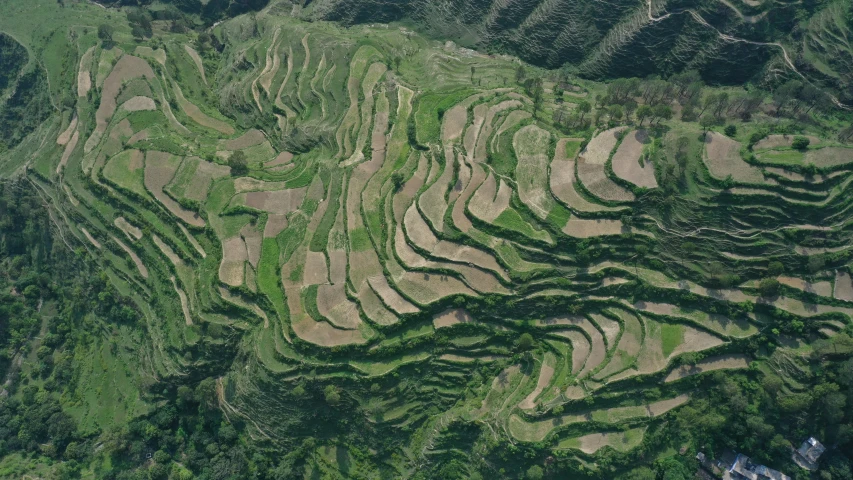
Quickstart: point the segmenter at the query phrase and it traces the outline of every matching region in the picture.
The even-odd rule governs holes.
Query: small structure
[[[733,463],[724,471],[723,480],[791,480],[791,477],[762,465],[758,465],[753,463],[750,458],[742,454],[737,454]]]
[[[818,462],[819,458],[826,450],[825,446],[813,437],[810,437],[804,441],[798,449],[793,451],[792,458],[799,466],[810,471],[814,471],[818,469]]]

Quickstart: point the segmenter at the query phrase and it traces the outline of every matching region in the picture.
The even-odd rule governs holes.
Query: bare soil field
[[[152,98],[143,96],[135,96],[125,102],[120,107],[129,112],[144,111],[151,111],[156,110],[156,103]]]
[[[710,371],[725,369],[745,369],[749,367],[749,363],[748,359],[745,355],[735,354],[707,357],[695,365],[690,366],[686,365],[675,368],[663,381],[667,383],[690,376]]]
[[[536,399],[550,383],[554,373],[554,367],[556,360],[553,353],[549,352],[544,355],[541,365],[538,379],[536,387],[533,391],[518,404],[519,408],[527,410],[534,408]]]
[[[69,142],[72,135],[76,130],[78,122],[78,118],[75,114],[68,126],[57,138],[56,143],[61,146],[65,145]]]
[[[85,227],[80,227],[80,229],[86,237],[97,249],[101,249],[102,245],[93,237]]]
[[[604,165],[582,163],[578,163],[577,168],[577,175],[579,180],[591,194],[605,201],[624,202],[628,202],[636,200],[634,194],[614,182],[607,176]]]
[[[111,236],[110,238],[115,242],[129,255],[136,267],[139,272],[143,277],[147,279],[149,275],[148,270],[134,250],[133,250],[115,237]]]
[[[797,135],[786,135],[772,134],[774,135],[769,135],[758,142],[753,147],[754,150],[758,150],[771,149],[783,147],[791,147],[793,140]],[[810,141],[810,146],[814,146],[818,145],[822,142],[819,138],[812,136],[806,136]]]
[[[649,188],[655,188],[658,186],[655,176],[654,168],[650,161],[646,160],[643,165],[640,165],[640,159],[642,155],[645,144],[650,143],[648,133],[644,130],[637,130],[627,134],[620,145],[617,149],[612,159],[612,168],[617,176],[640,187]]]
[[[850,274],[841,270],[837,270],[836,273],[834,289],[833,294],[834,298],[845,301],[853,302],[853,281]]]
[[[344,283],[336,285],[319,285],[317,292],[317,306],[319,313],[337,327],[347,329],[356,329],[362,322],[359,316],[357,305],[351,301],[346,296]]]
[[[549,182],[548,177],[548,152],[551,137],[550,133],[534,125],[529,125],[518,130],[513,138],[513,145],[518,161],[516,168],[516,178],[519,196],[522,202],[529,206],[533,212],[544,220],[555,205],[548,189]]]
[[[184,265],[181,259],[168,244],[165,243],[159,236],[152,234],[152,239],[154,243],[163,254],[169,259],[171,263],[177,267]]]
[[[579,162],[591,165],[605,165],[618,141],[619,136],[627,127],[615,127],[600,133],[593,138],[579,155]]]
[[[826,168],[853,163],[853,148],[841,147],[823,147],[825,148],[811,149],[805,154],[804,164],[813,164],[820,168]]]
[[[384,275],[375,275],[367,279],[371,287],[382,300],[387,305],[398,314],[410,314],[419,312],[421,310],[415,306],[390,287]]]
[[[222,282],[233,287],[238,287],[244,283],[244,267],[245,263],[248,259],[248,253],[243,239],[239,236],[235,236],[222,241],[222,246],[223,256],[219,270],[219,277]]]
[[[302,188],[270,191],[255,191],[237,195],[231,203],[243,203],[248,207],[274,214],[283,215],[295,211],[301,205],[307,191],[307,187],[300,187]]]
[[[828,297],[832,296],[833,287],[831,283],[826,281],[818,282],[809,282],[799,278],[781,276],[777,278],[780,283],[806,292]]]
[[[79,64],[77,79],[77,91],[79,97],[86,97],[91,89],[92,87],[92,78],[90,70],[92,63],[95,46],[93,45],[82,55]]]
[[[587,238],[606,235],[619,235],[623,233],[624,227],[623,223],[619,220],[601,219],[584,219],[572,217],[563,229],[563,233],[578,238]]]
[[[96,127],[95,131],[102,134],[106,131],[109,120],[116,110],[116,97],[124,83],[133,78],[143,77],[149,80],[154,79],[155,75],[149,64],[140,58],[128,55],[124,55],[116,64],[110,75],[105,80],[103,88],[101,92],[101,103],[96,113]]]
[[[222,142],[226,150],[233,151],[246,149],[253,146],[263,144],[266,140],[265,135],[260,130],[252,129],[247,131],[242,135],[236,139],[226,140]]]
[[[726,179],[730,174],[734,181],[741,183],[764,184],[765,180],[761,170],[746,163],[740,156],[740,143],[730,138],[715,132],[708,132],[705,141],[705,152],[703,159],[712,176],[720,180]]]
[[[475,321],[465,309],[451,309],[440,313],[433,317],[433,324],[435,329],[447,327],[461,323],[470,323]]]
[[[511,129],[523,120],[532,117],[529,112],[522,110],[514,110],[507,115],[501,125],[492,137],[491,142],[491,149],[500,153],[500,143],[497,139],[505,132]]]
[[[145,156],[144,182],[146,187],[156,199],[162,203],[170,212],[188,224],[202,228],[206,223],[197,213],[186,209],[165,193],[163,189],[173,178],[181,162],[180,158],[164,152],[148,151]]]
[[[289,152],[282,152],[277,155],[275,159],[264,164],[265,167],[275,167],[287,165],[291,164],[293,158],[293,154]]]
[[[326,263],[326,256],[321,252],[307,251],[304,268],[303,285],[325,284],[329,284],[328,273],[328,269]]]
[[[114,220],[114,224],[126,234],[131,241],[136,241],[142,239],[142,231],[137,227],[131,224],[123,217],[118,217]]]
[[[193,325],[193,323],[188,304],[188,300],[186,294],[179,288],[174,276],[171,276],[170,279],[177,294],[178,294],[182,310],[186,325]]]

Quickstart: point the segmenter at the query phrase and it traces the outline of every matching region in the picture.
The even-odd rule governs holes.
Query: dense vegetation
[[[425,38],[401,25],[342,26],[297,18],[333,18],[350,23],[370,21],[350,2],[211,2],[110,3],[121,9],[68,1],[11,1],[0,25],[12,70],[0,109],[5,148],[0,158],[0,477],[153,479],[428,478],[504,478],[693,479],[698,450],[715,459],[730,448],[799,479],[850,479],[853,445],[853,146],[853,124],[831,83],[799,75],[774,49],[716,50],[689,64],[665,48],[635,56],[649,68],[612,56],[613,71],[580,69],[613,29],[626,34],[622,47],[639,48],[669,26],[666,19],[646,25],[647,8],[618,4],[578,36],[591,39],[563,69],[547,70]],[[486,47],[536,56],[539,46],[511,43],[537,20],[538,2],[521,2],[506,12],[496,6]],[[816,13],[838,4],[759,7],[775,26],[795,10],[805,25],[828,35],[818,45],[829,50],[837,27]],[[788,449],[813,434],[829,447],[814,475],[794,465]],[[673,19],[725,17],[705,4],[672,4]],[[382,20],[420,17],[403,1]],[[752,62],[742,79],[714,62]],[[666,39],[692,45],[694,32],[685,25]],[[633,11],[641,21],[636,32],[617,29]],[[461,3],[463,23],[479,23],[471,5]],[[837,73],[847,67],[837,61],[820,65]],[[597,4],[576,17],[597,15]]]

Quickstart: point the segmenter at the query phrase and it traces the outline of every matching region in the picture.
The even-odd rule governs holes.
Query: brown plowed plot
[[[137,269],[142,276],[147,279],[149,274],[148,275],[148,270],[134,250],[133,250],[115,237],[111,236],[110,238],[120,246],[131,258]]]
[[[317,307],[320,314],[332,324],[340,328],[349,329],[356,329],[362,322],[359,316],[356,304],[349,300],[346,296],[344,283],[336,285],[319,285],[317,291]]]
[[[144,111],[151,111],[156,109],[156,105],[155,101],[151,98],[143,96],[136,96],[131,98],[122,104],[121,108],[129,112]]]
[[[640,187],[651,188],[657,188],[657,183],[653,166],[650,160],[646,160],[643,165],[640,165],[640,159],[643,153],[643,149],[645,144],[649,143],[648,133],[644,130],[638,130],[627,134],[620,145],[617,149],[612,159],[612,168],[617,176]]]
[[[568,325],[576,327],[584,331],[591,341],[591,350],[586,362],[582,370],[578,375],[579,378],[596,368],[605,359],[607,352],[603,336],[590,321],[582,317],[573,317],[569,316],[541,320],[539,324],[546,325]]]
[[[583,368],[591,349],[591,345],[588,339],[581,332],[574,330],[566,330],[557,334],[566,338],[570,341],[572,348],[572,374],[577,374]]]
[[[242,228],[240,233],[246,245],[249,263],[255,268],[257,268],[261,255],[262,241],[262,232],[257,227],[247,224]]]
[[[463,147],[466,154],[466,158],[469,163],[480,163],[485,162],[486,157],[476,157],[475,152],[477,142],[487,113],[489,108],[487,104],[478,104],[473,110],[473,121],[467,130],[463,139]]]
[[[251,208],[273,214],[283,215],[294,211],[298,209],[304,198],[308,187],[300,187],[302,188],[271,191],[256,191],[239,194],[233,199],[232,204],[243,204]]]
[[[710,371],[725,369],[745,369],[749,367],[749,363],[748,359],[745,355],[735,354],[707,357],[694,365],[684,365],[677,368],[667,375],[664,381],[666,383],[690,376]]]
[[[462,265],[428,260],[415,251],[407,242],[401,229],[398,229],[395,238],[395,249],[404,265],[414,268],[441,269],[448,269],[458,272],[469,286],[475,290],[484,293],[498,293],[505,294],[509,292],[494,276],[479,269]],[[450,282],[452,278],[444,274],[438,274],[442,282]],[[426,274],[428,278],[434,275]]]
[[[603,448],[608,446],[620,452],[626,452],[641,444],[646,427],[629,430],[624,432],[614,432],[596,433],[565,440],[559,443],[557,448],[576,448],[587,454],[591,455]]]
[[[645,335],[643,343],[637,358],[636,367],[621,372],[609,378],[610,382],[641,374],[648,374],[657,372],[663,369],[667,365],[667,360],[663,354],[661,338],[661,324],[656,320],[644,316],[643,321],[645,328]]]
[[[832,286],[830,282],[809,282],[799,278],[781,276],[777,278],[780,283],[806,292],[828,297],[832,296]]]
[[[591,194],[605,201],[626,202],[634,201],[635,197],[633,193],[620,186],[607,177],[604,165],[583,163],[577,164],[577,175],[579,180]]]
[[[535,400],[544,390],[550,383],[554,373],[554,367],[556,360],[553,353],[547,352],[544,356],[542,361],[537,384],[534,390],[518,404],[519,408],[526,409],[533,409],[535,406]]]
[[[579,162],[594,165],[605,165],[618,141],[619,134],[627,128],[625,127],[615,127],[600,133],[593,138],[579,155]]]
[[[396,323],[400,320],[396,315],[383,304],[382,301],[368,283],[363,283],[356,294],[357,300],[367,318],[373,322],[380,325],[391,325]]]
[[[500,153],[500,143],[498,139],[503,133],[515,126],[523,120],[532,117],[529,112],[522,110],[514,110],[507,115],[501,125],[492,137],[491,142],[491,149]]]
[[[92,63],[95,46],[92,46],[82,55],[79,64],[77,79],[77,89],[79,97],[86,97],[92,86],[92,80],[90,70]]]
[[[775,135],[770,135],[757,142],[753,147],[754,150],[771,149],[783,147],[792,147],[793,139],[797,136],[791,135],[783,135],[773,134]],[[810,141],[810,146],[814,146],[820,144],[821,140],[813,136],[806,136]]]
[[[488,270],[495,272],[508,281],[508,275],[492,256],[485,252],[474,248],[438,239],[423,219],[413,203],[406,213],[404,222],[407,234],[414,244],[436,256],[456,262],[464,262]]]
[[[140,240],[142,237],[142,231],[138,228],[129,223],[124,217],[118,217],[114,220],[114,224],[126,234],[131,241]]]
[[[674,349],[670,357],[689,352],[696,352],[712,348],[725,343],[725,342],[718,337],[708,332],[684,325],[683,342]]]
[[[624,328],[617,347],[610,360],[606,366],[596,374],[596,379],[604,379],[611,375],[623,371],[633,360],[639,353],[641,349],[643,340],[643,326],[640,322],[637,317],[632,314],[619,310],[618,313],[623,320]]]
[[[573,216],[562,230],[567,235],[578,238],[587,238],[606,235],[619,235],[623,233],[624,224],[619,220],[601,219],[581,219]]]
[[[205,202],[210,186],[214,180],[230,175],[230,168],[210,162],[202,161],[194,157],[197,166],[191,179],[184,190],[184,197],[201,202]]]
[[[494,118],[504,110],[518,108],[524,105],[517,100],[506,100],[489,108],[484,121],[482,129],[479,135],[475,149],[475,158],[482,159],[487,158],[487,151],[489,143],[491,139],[494,128]]]
[[[62,156],[58,165],[57,166],[56,173],[59,173],[64,167],[67,163],[71,155],[79,142],[80,135],[79,130],[75,130],[73,134],[67,144],[65,144],[65,148]]]
[[[292,327],[295,333],[304,341],[324,347],[330,347],[354,344],[362,344],[367,341],[363,336],[359,330],[344,330],[336,328],[325,322],[317,322],[303,314],[300,318],[292,323]],[[288,295],[298,295],[298,292],[288,292]]]
[[[457,105],[446,111],[443,118],[441,138],[445,145],[459,139],[460,138],[467,123],[467,109],[461,105]]]
[[[248,259],[248,253],[243,239],[239,236],[236,236],[223,240],[222,245],[223,256],[219,270],[219,277],[222,282],[233,287],[237,287],[243,284],[245,267],[245,263]]]
[[[555,205],[548,189],[548,151],[550,147],[550,133],[534,125],[529,125],[518,130],[513,138],[513,146],[518,160],[516,168],[516,178],[519,196],[522,202],[531,208],[533,212],[544,220]]]
[[[196,66],[205,84],[207,83],[203,62],[199,54],[194,48],[185,43],[184,48],[187,53],[191,58]]]
[[[187,116],[200,125],[212,129],[229,136],[235,133],[234,128],[226,122],[210,117],[199,109],[199,107],[190,102],[184,97],[179,85],[172,81],[173,90],[179,106]]]
[[[188,299],[185,293],[177,286],[176,280],[173,275],[170,279],[173,285],[174,290],[175,290],[179,297],[182,311],[184,316],[186,325],[193,325],[192,319],[189,308],[188,303]]]
[[[149,64],[136,56],[124,55],[116,64],[114,68],[105,81],[101,94],[101,103],[96,113],[96,127],[95,132],[102,134],[106,131],[109,121],[116,109],[116,98],[123,84],[133,78],[144,77],[149,80],[155,79],[155,75]]]
[[[170,212],[188,224],[199,227],[205,226],[205,221],[195,212],[186,209],[166,194],[163,189],[173,178],[181,162],[180,158],[164,152],[148,151],[145,156],[144,182],[146,187],[158,201],[162,203]]]
[[[97,249],[101,249],[102,245],[91,235],[85,227],[80,227],[80,229],[86,237]]]
[[[321,252],[308,251],[307,253],[304,268],[303,285],[325,284],[329,284],[328,276],[328,272],[325,255]]]
[[[597,325],[604,335],[609,350],[615,347],[615,342],[618,337],[621,330],[621,326],[618,322],[600,314],[590,314],[589,316],[593,323]]]
[[[271,161],[264,164],[264,167],[275,167],[287,165],[291,163],[293,158],[293,154],[289,152],[282,152],[277,155],[275,159]]]
[[[705,152],[703,159],[712,176],[721,180],[725,179],[730,175],[735,182],[748,183],[758,184],[765,183],[764,177],[761,170],[746,163],[740,156],[740,143],[730,138],[715,132],[708,132],[705,141]]]
[[[430,223],[434,229],[440,232],[444,232],[444,215],[448,206],[445,196],[450,186],[449,184],[453,175],[453,169],[452,165],[454,157],[451,147],[445,146],[445,164],[441,174],[435,182],[428,187],[418,199],[419,206],[425,217]]]
[[[384,275],[377,275],[369,278],[368,281],[371,287],[382,300],[387,305],[398,314],[409,314],[421,311],[415,306],[390,287]]]
[[[266,140],[266,138],[261,130],[254,129],[249,130],[239,137],[235,139],[227,140],[221,142],[226,150],[232,151],[245,149],[253,146],[263,144]]]
[[[347,258],[346,251],[342,249],[331,249],[328,251],[329,261],[329,274],[331,283],[334,284],[344,283],[346,280],[346,274]]]
[[[833,294],[835,298],[844,301],[853,302],[853,281],[848,273],[840,270],[837,270],[836,274],[834,290]]]
[[[550,187],[555,196],[569,207],[574,210],[581,212],[588,212],[611,211],[618,210],[618,208],[609,207],[593,203],[589,201],[578,193],[575,187],[576,180],[575,173],[575,162],[571,160],[558,159],[556,155],[550,166]]]
[[[489,223],[494,223],[497,217],[509,207],[512,190],[501,178],[499,189],[497,185],[496,175],[490,173],[489,177],[483,183],[474,194],[469,202],[468,207],[469,211],[475,216]]]
[[[464,189],[454,203],[451,215],[454,225],[461,231],[466,233],[473,228],[473,225],[465,213],[465,207],[468,201],[473,194],[486,179],[486,174],[482,167],[478,165],[473,165],[471,171],[471,177]],[[460,179],[463,175],[460,168]]]
[[[462,323],[471,323],[475,321],[465,309],[450,309],[442,312],[433,317],[433,324],[436,329],[450,326]]]
[[[176,254],[172,248],[156,235],[152,234],[152,239],[155,244],[165,256],[169,259],[171,263],[177,267],[182,265],[183,263],[180,257]]]
[[[837,147],[823,147],[825,148],[812,149],[807,152],[804,160],[804,164],[813,164],[820,168],[834,167],[841,165],[845,165],[853,162],[853,148]]]
[[[69,141],[72,135],[76,130],[78,122],[78,119],[75,115],[68,127],[57,137],[56,143],[61,146],[66,145]]]

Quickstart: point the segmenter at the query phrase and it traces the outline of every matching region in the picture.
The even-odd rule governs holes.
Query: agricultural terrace
[[[140,306],[151,334],[143,370],[164,379],[208,368],[199,352],[224,348],[242,352],[221,379],[221,401],[231,417],[243,418],[258,437],[275,439],[295,434],[277,412],[290,409],[289,389],[306,381],[334,384],[367,407],[352,412],[382,431],[418,431],[408,455],[412,461],[443,452],[436,438],[447,424],[476,420],[500,437],[588,458],[608,449],[629,451],[669,413],[692,401],[697,379],[716,370],[744,370],[755,357],[745,345],[759,334],[829,339],[850,325],[853,303],[850,263],[853,149],[830,138],[815,137],[808,151],[793,150],[786,137],[755,139],[753,130],[730,136],[685,120],[603,120],[569,131],[551,116],[602,90],[602,85],[572,79],[573,96],[517,86],[518,63],[435,42],[396,26],[338,28],[329,24],[300,22],[270,10],[220,23],[212,29],[221,53],[187,35],[163,31],[150,46],[119,29],[113,42],[100,42],[94,29],[73,25],[75,72],[56,84],[72,92],[74,106],[39,135],[51,137],[25,159],[30,178],[51,196],[55,222],[67,241],[92,252],[110,278]],[[655,398],[634,393],[639,389],[657,389]],[[78,4],[74,8],[97,13],[98,6]]]

